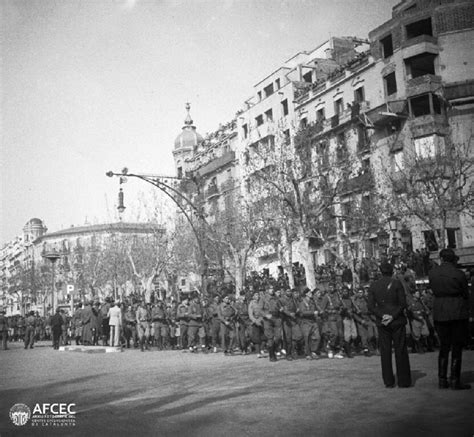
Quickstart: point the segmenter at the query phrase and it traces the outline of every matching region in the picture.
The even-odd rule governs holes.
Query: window
[[[182,167],[178,167],[177,170],[177,176],[178,178],[182,178],[183,176],[183,171]]]
[[[411,23],[405,27],[406,31],[406,36],[407,40],[418,36],[423,35],[433,36],[432,28],[431,17]]]
[[[316,120],[319,122],[323,122],[321,121],[325,120],[325,108],[321,108],[316,111]]]
[[[267,97],[273,94],[274,90],[273,85],[273,83],[265,87],[264,90],[265,97]]]
[[[403,150],[396,151],[398,152],[393,153],[393,168],[394,172],[402,171],[404,168],[404,154]]]
[[[244,138],[248,138],[248,126],[249,125],[245,124],[242,126],[243,132],[243,134]]]
[[[414,139],[414,144],[416,157],[422,159],[434,158],[436,154],[443,154],[445,150],[445,141],[444,137],[433,134],[423,137]]]
[[[380,42],[382,49],[382,54],[383,58],[387,58],[393,55],[393,45],[392,36],[391,34],[380,40]]]
[[[305,128],[306,128],[308,124],[307,119],[308,118],[304,117],[300,119],[300,128],[304,129]]]
[[[286,99],[282,101],[281,104],[283,116],[289,115],[287,114],[289,113],[288,106],[288,100]]]
[[[365,96],[364,87],[362,86],[354,90],[354,101],[360,103],[364,101],[365,100]]]
[[[430,98],[429,94],[420,96],[409,99],[412,114],[414,117],[418,117],[431,114],[430,105]]]
[[[259,101],[262,100],[262,93],[260,90],[257,94]]]
[[[280,84],[280,79],[278,79],[280,78],[276,79],[275,84],[276,89],[280,89],[281,85]]]
[[[438,245],[437,240],[435,234],[435,232],[431,230],[427,230],[429,231],[423,231],[423,232],[425,243],[426,248],[431,252],[436,251],[438,251]]]
[[[302,76],[303,77],[303,81],[308,83],[312,83],[312,73],[311,71],[307,73]]]
[[[408,77],[413,78],[419,77],[428,74],[435,75],[435,59],[437,55],[426,53],[420,55],[412,57],[406,60],[405,63],[407,74]]]
[[[273,120],[273,113],[272,109],[267,110],[264,114],[265,116],[265,120],[268,122],[272,122]]]
[[[264,122],[263,117],[263,115],[260,115],[255,118],[257,126],[261,126]]]
[[[343,98],[342,97],[334,101],[334,111],[336,115],[340,115],[343,112],[344,108]]]
[[[456,242],[456,229],[454,228],[448,228],[446,229],[447,243],[447,247],[450,248],[454,249],[457,247]]]
[[[397,91],[397,86],[395,72],[393,72],[384,77],[385,89],[386,95],[389,96],[395,94]]]
[[[283,132],[284,138],[284,140],[285,144],[289,145],[290,143],[290,130],[288,129]]]
[[[435,135],[425,136],[427,137],[418,138],[414,139],[415,153],[417,158],[425,159],[428,158],[432,158],[436,155]]]

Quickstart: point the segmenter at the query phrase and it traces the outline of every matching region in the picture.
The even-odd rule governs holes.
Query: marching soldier
[[[214,297],[214,301],[209,305],[208,311],[210,315],[210,332],[212,345],[214,354],[216,352],[219,346],[220,330],[220,325],[221,323],[218,314],[218,308],[220,304],[220,298],[218,295]]]
[[[193,296],[192,301],[189,306],[188,317],[188,327],[187,325],[188,342],[189,352],[197,352],[197,338],[203,326],[203,311],[199,300],[199,296],[197,294]]]
[[[251,341],[254,345],[257,353],[257,358],[263,358],[266,356],[261,353],[261,346],[263,335],[263,324],[262,309],[263,303],[260,296],[259,292],[254,292],[252,299],[248,307],[248,312],[251,325],[250,328],[250,337]]]
[[[281,308],[283,331],[283,336],[284,348],[286,352],[286,360],[292,361],[296,356],[296,348],[297,334],[296,329],[298,326],[296,315],[298,308],[291,289],[287,289],[284,296],[280,299],[281,304]]]
[[[343,306],[341,314],[343,321],[344,345],[343,345],[345,353],[348,358],[352,358],[352,345],[356,340],[358,335],[355,321],[354,317],[354,313],[353,302],[351,298],[350,291],[348,287],[343,287],[341,299]]]
[[[153,325],[154,336],[155,344],[160,351],[168,346],[169,331],[169,327],[167,319],[167,314],[165,306],[163,300],[158,300],[157,304],[153,307],[151,316]]]
[[[150,315],[147,309],[147,307],[144,301],[141,301],[138,309],[136,313],[137,332],[139,339],[141,351],[144,352],[146,346],[146,350],[149,350],[147,339],[150,334]]]
[[[408,312],[411,334],[414,345],[413,350],[419,353],[424,353],[427,346],[427,339],[429,332],[425,317],[426,317],[425,308],[421,299],[420,291],[416,290],[414,293],[408,304]]]
[[[298,316],[299,325],[303,334],[304,342],[305,355],[308,360],[319,358],[316,353],[318,349],[321,338],[319,328],[317,321],[317,317],[320,313],[313,299],[313,291],[307,288],[304,292],[304,296],[300,303],[299,303],[297,312]]]
[[[126,341],[126,347],[130,349],[130,341],[133,337],[134,347],[138,346],[136,327],[137,324],[136,313],[134,310],[132,305],[129,305],[123,315],[124,337]]]
[[[235,333],[235,317],[236,313],[235,308],[231,305],[231,301],[229,296],[225,296],[222,302],[218,308],[218,316],[221,324],[220,328],[221,340],[221,347],[223,350],[225,355],[234,353],[233,352]]]
[[[180,340],[180,346],[183,350],[187,348],[188,336],[189,308],[189,299],[186,295],[182,300],[181,304],[177,307],[177,320],[179,324]]]
[[[359,288],[356,295],[353,298],[353,305],[355,309],[354,318],[356,322],[357,328],[361,343],[363,354],[367,357],[371,355],[371,348],[372,350],[371,341],[376,338],[376,329],[374,321],[372,319],[367,306],[367,300],[364,294],[364,288]]]
[[[248,306],[243,295],[240,295],[237,299],[235,303],[234,307],[236,311],[236,337],[238,346],[242,353],[248,353],[249,337],[249,331],[250,321],[248,311]]]
[[[267,293],[263,300],[262,310],[264,330],[264,334],[267,339],[267,345],[269,352],[269,358],[271,362],[277,362],[276,350],[281,341],[282,335],[281,331],[282,327],[282,322],[280,312],[281,305],[280,303],[274,294],[274,289],[272,285],[267,288]]]
[[[26,349],[30,348],[32,349],[33,347],[35,338],[36,320],[34,313],[34,311],[31,311],[25,319],[25,328],[26,326],[25,333],[24,344],[25,344],[24,348]]]
[[[341,299],[339,297],[334,284],[330,284],[328,292],[324,296],[321,303],[321,311],[325,313],[327,318],[326,323],[328,340],[327,344],[328,352],[328,358],[344,358],[344,356],[339,350],[341,340],[343,337],[343,326],[341,314],[343,306]]]

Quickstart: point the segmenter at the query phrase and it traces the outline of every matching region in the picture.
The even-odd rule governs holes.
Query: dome
[[[181,149],[192,149],[199,145],[203,142],[203,137],[196,131],[196,127],[193,125],[193,121],[191,117],[189,112],[190,108],[190,104],[188,102],[186,105],[187,114],[182,131],[178,136],[175,141],[174,145],[176,150]]]
[[[36,225],[37,226],[43,226],[43,221],[41,219],[37,218],[31,218],[26,224],[26,226],[30,225],[32,226]]]

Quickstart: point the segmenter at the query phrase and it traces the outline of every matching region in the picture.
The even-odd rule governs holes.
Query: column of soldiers
[[[353,291],[341,284],[331,283],[326,290],[321,289],[300,291],[283,288],[278,284],[268,282],[266,287],[236,298],[232,295],[216,296],[211,299],[201,299],[199,295],[185,296],[179,304],[169,299],[159,300],[152,305],[144,302],[121,304],[120,344],[127,348],[134,347],[144,351],[154,348],[158,350],[181,349],[190,352],[223,352],[226,356],[239,352],[246,355],[254,351],[259,358],[267,357],[273,362],[282,356],[291,361],[301,356],[313,361],[322,357],[335,358],[352,358],[356,349],[366,357],[378,352],[377,331],[373,315],[369,313],[367,306],[366,289],[361,287]],[[109,314],[114,302],[108,298],[101,304],[97,301],[79,304],[71,319],[62,313],[60,344],[67,344],[70,337],[76,344],[95,345],[109,345]],[[407,333],[413,352],[432,351],[438,344],[432,317],[433,294],[427,289],[421,291],[408,287],[406,291],[408,304],[407,315]],[[23,341],[26,348],[32,348],[35,341],[50,338],[51,326],[49,319],[30,313],[23,317],[17,316],[8,318],[0,311],[0,336],[3,348],[7,348],[7,341]]]

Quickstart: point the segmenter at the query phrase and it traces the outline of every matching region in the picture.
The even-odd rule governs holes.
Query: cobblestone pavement
[[[0,436],[18,435],[151,436],[348,436],[474,436],[474,389],[463,391],[439,390],[437,386],[437,353],[410,354],[414,387],[407,389],[386,389],[382,384],[379,357],[357,357],[353,359],[309,361],[305,360],[270,362],[252,355],[194,354],[177,351],[150,351],[126,350],[122,353],[94,354],[55,351],[49,346],[38,344],[33,350],[24,350],[21,344],[13,344],[10,351],[0,351]],[[14,426],[8,416],[10,408],[17,403],[23,403],[33,409],[36,403],[76,403],[76,426],[32,428],[31,423],[21,427]],[[463,381],[474,382],[474,351],[467,351],[464,356]]]

